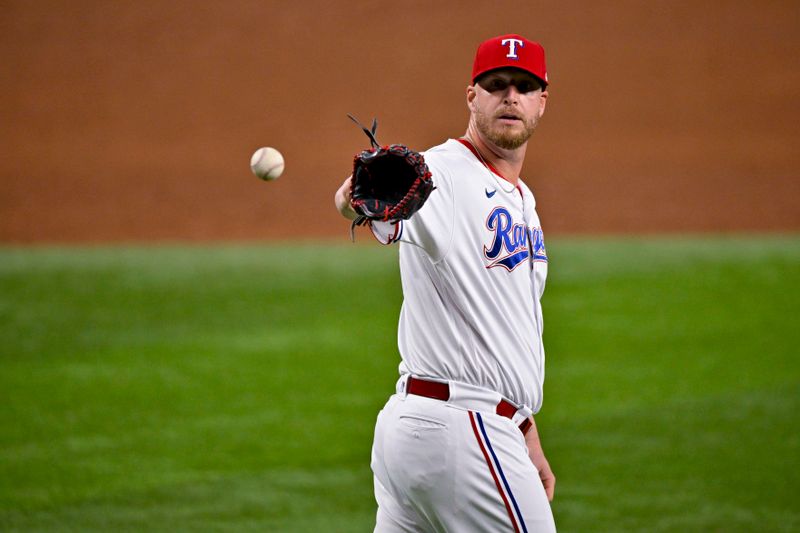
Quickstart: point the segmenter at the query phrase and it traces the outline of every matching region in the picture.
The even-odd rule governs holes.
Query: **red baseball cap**
[[[507,34],[488,39],[480,44],[477,50],[473,66],[472,77],[473,84],[480,75],[489,71],[507,67],[517,68],[527,72],[539,79],[543,87],[547,87],[548,81],[546,70],[544,49],[539,43],[528,40],[518,34]]]

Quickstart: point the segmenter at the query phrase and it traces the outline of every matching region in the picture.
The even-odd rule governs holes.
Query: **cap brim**
[[[514,69],[519,70],[528,74],[532,76],[539,82],[543,89],[548,86],[548,82],[544,80],[536,74],[526,69],[514,66],[502,66],[488,69],[478,73],[473,79],[472,82],[474,85],[480,77],[484,75],[497,70],[508,69]]]

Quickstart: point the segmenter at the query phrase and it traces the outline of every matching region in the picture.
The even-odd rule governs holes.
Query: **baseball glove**
[[[371,220],[394,221],[409,218],[421,208],[434,188],[430,171],[422,155],[401,144],[382,146],[376,140],[377,119],[373,120],[372,129],[367,129],[352,116],[348,115],[365,133],[371,141],[371,148],[356,154],[354,158],[351,185],[351,206],[358,215],[351,227],[351,236],[354,227]]]

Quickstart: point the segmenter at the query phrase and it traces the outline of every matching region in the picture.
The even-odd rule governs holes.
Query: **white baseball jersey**
[[[400,266],[404,299],[398,330],[398,343],[401,356],[400,372],[422,377],[458,381],[496,391],[513,402],[537,412],[541,406],[544,375],[543,321],[540,299],[544,290],[548,265],[542,232],[532,191],[521,181],[515,186],[488,167],[467,141],[452,139],[424,153],[436,187],[423,207],[408,220],[395,223],[372,223],[372,232],[383,243],[400,242]]]

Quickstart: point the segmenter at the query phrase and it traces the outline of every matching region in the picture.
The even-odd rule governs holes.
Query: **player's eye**
[[[508,87],[508,83],[503,80],[499,78],[491,78],[480,84],[489,92],[495,92],[504,90]]]
[[[505,81],[501,80],[496,80],[491,83],[492,89],[490,89],[494,92],[495,91],[500,91],[505,90],[508,86],[508,85]]]
[[[539,89],[540,87],[538,83],[528,80],[523,80],[516,83],[515,86],[519,92],[523,94],[535,91]]]
[[[519,82],[516,86],[519,92],[522,93],[527,93],[533,90],[532,84],[529,82]]]

